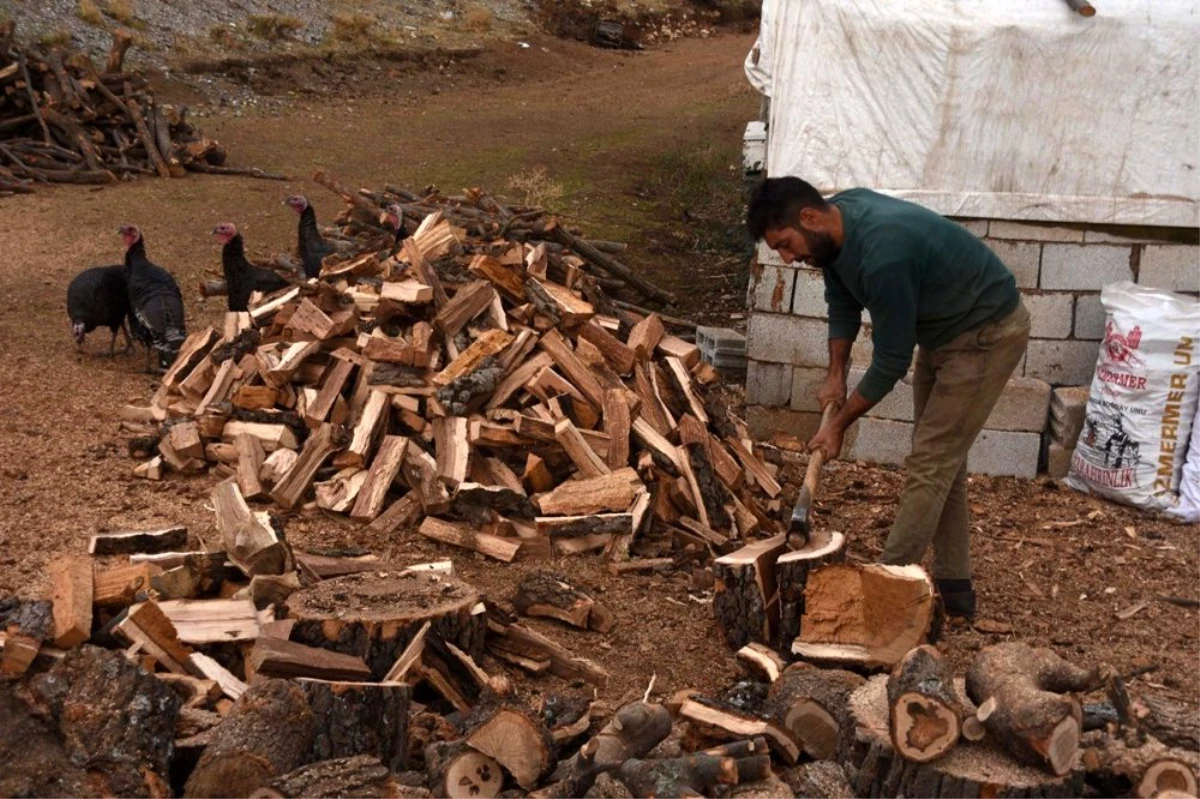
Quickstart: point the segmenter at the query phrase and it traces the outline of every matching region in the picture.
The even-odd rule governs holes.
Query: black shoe
[[[962,579],[948,580],[936,579],[935,584],[938,592],[941,597],[946,616],[952,618],[961,618],[971,622],[974,618],[976,613],[976,598],[970,579]]]

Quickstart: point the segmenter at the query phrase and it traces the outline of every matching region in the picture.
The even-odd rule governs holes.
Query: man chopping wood
[[[831,402],[838,408],[807,444],[810,451],[822,450],[828,460],[840,455],[846,429],[883,399],[906,374],[917,350],[913,373],[914,427],[911,453],[905,461],[907,476],[881,562],[894,565],[920,563],[931,542],[935,551],[934,578],[948,615],[971,619],[976,611],[970,564],[966,469],[968,453],[1026,348],[1031,318],[1022,303],[1014,276],[985,244],[961,226],[925,208],[864,189],[850,189],[825,200],[812,185],[794,176],[766,179],[753,193],[748,210],[748,232],[778,252],[785,264],[801,261],[822,269],[829,320],[829,368],[817,397],[823,408]],[[847,377],[852,343],[859,332],[863,308],[871,314],[873,353],[869,368],[847,398]]]

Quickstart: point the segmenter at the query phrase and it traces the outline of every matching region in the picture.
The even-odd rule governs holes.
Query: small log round
[[[890,734],[886,676],[876,675],[851,695],[848,710],[853,727],[842,739],[839,757],[855,797],[919,796],[924,797],[1001,796],[1078,796],[1083,788],[1083,770],[1073,770],[1062,776],[1050,774],[1043,767],[1023,765],[990,737],[978,743],[962,740],[944,756],[932,762],[922,763],[906,759],[897,753]]]
[[[890,728],[895,748],[905,758],[919,762],[928,762],[942,756],[957,744],[961,731],[962,707],[948,666],[934,647],[924,644],[911,650],[896,666],[888,680],[888,698],[890,709]]]
[[[425,622],[431,622],[430,634],[455,645],[477,659],[481,657],[486,626],[479,591],[461,581],[448,576],[381,570],[325,580],[289,595],[286,603],[287,617],[297,620],[290,639],[304,644],[362,657],[371,669],[374,679],[382,679]]]
[[[430,788],[436,796],[452,799],[495,799],[503,789],[503,773],[499,764],[492,758],[460,742],[431,744],[426,750],[425,759]]]
[[[833,759],[836,755],[842,732],[850,722],[848,716],[849,697],[865,682],[861,676],[843,670],[818,668],[806,663],[799,662],[789,666],[771,686],[764,707],[763,715],[791,734],[809,756],[817,760]]]
[[[246,796],[274,779],[298,768],[308,760],[314,734],[314,717],[304,693],[291,681],[259,678],[235,703],[223,721],[212,730],[210,741],[184,788],[184,797],[215,797]]]

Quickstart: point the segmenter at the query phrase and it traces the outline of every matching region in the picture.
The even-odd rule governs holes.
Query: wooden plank
[[[362,658],[274,638],[261,637],[256,641],[247,658],[248,663],[256,675],[289,678],[304,677],[327,680],[371,681],[371,671]]]
[[[631,424],[631,416],[628,402],[623,391],[616,389],[606,389],[603,398],[603,417],[604,431],[610,435],[610,445],[605,459],[608,467],[615,470],[629,465],[630,456],[629,444]]]
[[[51,562],[48,571],[52,586],[53,616],[54,622],[53,639],[56,645],[65,649],[81,644],[91,636],[92,615],[94,588],[94,572],[92,560],[80,557],[62,557]]]
[[[170,620],[181,642],[197,645],[257,639],[260,633],[262,614],[256,610],[254,602],[248,599],[182,599],[158,602],[159,608],[165,617]]]
[[[569,457],[583,476],[588,477],[594,477],[610,473],[608,465],[590,447],[570,419],[562,419],[554,425],[554,437],[567,453]]]
[[[366,480],[350,513],[351,518],[368,521],[376,518],[380,513],[387,493],[402,465],[408,442],[407,437],[387,435],[383,439],[367,474]]]
[[[477,531],[474,525],[463,523],[454,523],[431,517],[425,517],[418,531],[423,536],[454,546],[478,552],[494,559],[510,563],[516,556],[520,548],[520,543]]]
[[[98,534],[90,537],[88,549],[89,554],[99,556],[138,553],[152,553],[169,551],[186,547],[188,527],[178,525],[156,530],[119,532]]]
[[[540,341],[540,345],[544,351],[548,353],[566,377],[572,382],[596,409],[603,407],[603,391],[594,374],[574,353],[567,342],[557,330],[550,330],[543,335]]]
[[[475,370],[487,358],[499,354],[513,341],[513,337],[504,331],[492,329],[486,332],[477,339],[444,369],[433,377],[432,382],[435,386],[445,386]]]

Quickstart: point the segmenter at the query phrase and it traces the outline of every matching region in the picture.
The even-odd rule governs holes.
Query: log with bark
[[[1097,731],[1084,735],[1081,761],[1087,772],[1086,781],[1102,795],[1132,795],[1141,799],[1168,795],[1197,796],[1200,785],[1200,753],[1171,747],[1152,737],[1141,737],[1135,733],[1124,735],[1111,735],[1104,731]]]
[[[779,623],[779,597],[776,579],[778,558],[787,551],[786,536],[778,535],[771,538],[749,544],[714,561],[713,570],[716,581],[713,602],[713,610],[726,641],[731,648],[738,649],[750,643],[768,644],[775,641]]]
[[[928,762],[941,756],[954,747],[960,735],[963,709],[948,665],[933,646],[923,645],[912,649],[894,668],[888,679],[888,700],[890,708],[890,726],[895,749],[902,757],[919,762]]]
[[[575,627],[594,630],[602,633],[609,632],[615,624],[615,615],[603,604],[571,584],[565,575],[544,571],[534,571],[522,578],[513,601],[513,606],[518,613],[528,616],[538,616],[557,619]]]
[[[315,720],[312,754],[314,760],[324,760],[368,754],[393,771],[404,770],[408,747],[407,732],[411,690],[407,685],[391,683],[331,682],[302,678],[298,683],[306,695]]]
[[[276,778],[250,794],[252,799],[322,799],[335,796],[350,799],[380,799],[400,797],[415,799],[432,796],[427,790],[408,786],[400,782],[395,773],[376,758],[367,754],[318,761]]]
[[[849,696],[865,682],[861,676],[842,670],[817,668],[805,663],[799,662],[789,666],[770,687],[763,708],[763,714],[795,739],[809,757],[817,760],[832,759],[837,755],[839,741],[844,731],[851,726],[848,713]]]

